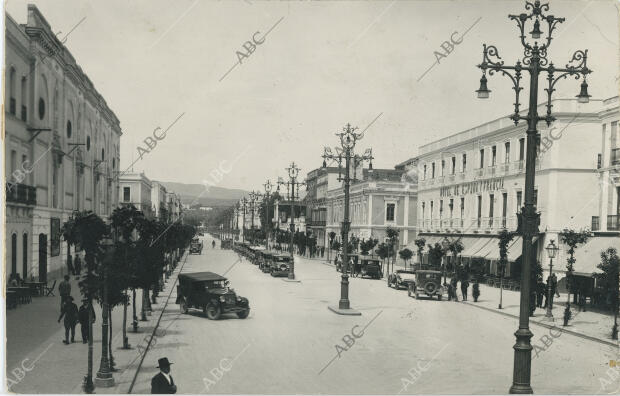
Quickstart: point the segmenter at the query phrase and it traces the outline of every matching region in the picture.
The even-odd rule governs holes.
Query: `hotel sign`
[[[504,182],[504,178],[495,178],[464,183],[446,187],[440,187],[440,196],[443,197],[457,196],[461,195],[472,194],[487,191],[495,191],[503,188]]]

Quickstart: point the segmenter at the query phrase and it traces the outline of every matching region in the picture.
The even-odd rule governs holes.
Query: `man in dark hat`
[[[66,299],[61,311],[60,318],[59,316],[58,323],[64,316],[65,338],[62,343],[69,344],[69,333],[71,333],[71,343],[75,342],[75,329],[78,319],[78,310],[77,306],[73,301],[73,297],[69,296]]]
[[[79,309],[78,314],[78,319],[80,323],[81,327],[82,340],[84,344],[88,342],[89,334],[89,309],[88,300],[84,299],[82,305]],[[96,317],[94,310],[91,305],[90,312],[92,312],[93,319],[93,323],[95,323]]]
[[[176,394],[177,388],[170,374],[170,367],[172,363],[168,361],[168,357],[158,359],[158,368],[160,368],[160,372],[152,378],[151,383],[151,394]]]

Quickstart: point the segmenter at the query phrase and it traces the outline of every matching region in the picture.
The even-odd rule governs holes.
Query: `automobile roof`
[[[226,280],[228,279],[216,273],[210,272],[198,272],[194,273],[186,273],[178,275],[179,280],[200,281],[215,281]]]

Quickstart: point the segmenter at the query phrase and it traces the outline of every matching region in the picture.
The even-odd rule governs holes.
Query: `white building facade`
[[[56,36],[53,29],[34,5],[28,5],[27,23],[20,25],[7,14],[5,18],[5,141],[6,199],[6,250],[7,273],[18,273],[23,278],[37,278],[44,281],[67,273],[67,255],[76,253],[61,238],[60,229],[74,211],[91,210],[106,220],[117,204],[119,153],[121,131],[120,122],[66,47]]]
[[[517,213],[523,205],[524,193],[526,145],[526,126],[524,122],[516,126],[509,118],[504,117],[464,131],[421,147],[419,151],[418,226],[427,244],[460,239],[465,248],[461,256],[484,260],[487,274],[496,275],[499,252],[497,234],[503,229],[517,231]],[[593,215],[601,215],[601,175],[608,169],[597,166],[601,146],[601,128],[604,140],[612,141],[610,135],[605,135],[605,130],[611,130],[610,123],[602,129],[603,119],[618,119],[618,106],[605,106],[608,101],[594,100],[584,105],[572,99],[560,99],[553,102],[554,115],[557,119],[549,128],[543,121],[537,125],[541,136],[536,166],[535,189],[535,206],[540,215],[540,233],[533,246],[538,260],[546,270],[550,262],[544,249],[552,239],[561,247],[554,269],[563,277],[566,261],[566,247],[559,243],[559,233],[564,229],[590,229]],[[518,235],[509,246],[507,276],[515,275],[523,243]],[[578,273],[591,274],[600,260],[600,255],[595,253],[577,262],[575,269]],[[620,246],[620,240],[598,238],[596,243],[605,246]],[[606,209],[613,208],[613,199]],[[539,112],[545,112],[541,105]]]

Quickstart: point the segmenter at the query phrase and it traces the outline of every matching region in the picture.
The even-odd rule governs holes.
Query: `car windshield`
[[[223,289],[226,291],[228,290],[227,281],[213,281],[205,283],[205,289],[211,290],[216,289]]]

